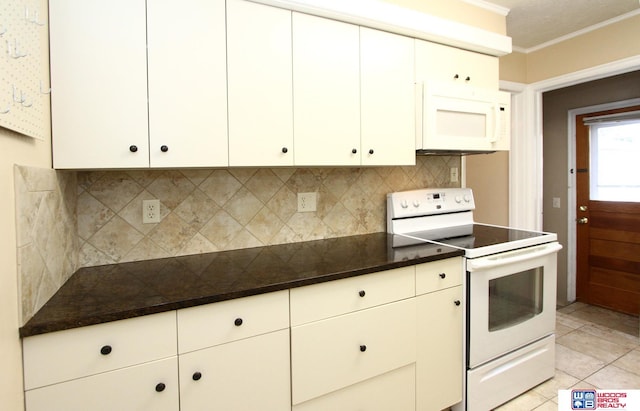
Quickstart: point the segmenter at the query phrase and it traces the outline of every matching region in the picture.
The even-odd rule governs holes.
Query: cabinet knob
[[[455,300],[454,303],[456,306],[460,306],[461,302],[460,300]]]
[[[355,154],[357,153],[357,149],[353,148],[355,149],[352,149],[352,153]]]
[[[365,352],[367,348],[366,345],[360,345],[360,347],[359,348],[361,352]]]
[[[112,347],[109,345],[105,345],[100,349],[100,353],[103,355],[109,355],[112,351]]]
[[[236,318],[234,322],[235,326],[240,326],[244,323],[243,322],[242,318]]]
[[[370,149],[369,152],[370,155],[374,154],[374,150],[372,149]]]
[[[358,293],[360,297],[364,297],[366,294],[365,290],[360,290]]]
[[[138,149],[136,145],[131,145],[129,148],[130,152],[133,152],[134,153],[138,151]]]
[[[286,153],[288,152],[288,148],[287,147],[283,147],[282,149],[282,153]]]
[[[169,150],[168,146],[164,145],[163,144],[160,148],[161,151],[163,152],[167,152]]]
[[[201,372],[196,372],[192,375],[192,379],[195,381],[201,380],[202,376]]]
[[[453,77],[454,79],[458,79],[459,77],[458,73],[457,75],[456,73]]]
[[[465,78],[465,82],[466,80],[467,82],[471,80],[470,76],[468,76]]]
[[[446,273],[442,272],[444,273],[440,273],[439,276],[441,279],[445,279],[446,277]]]
[[[155,387],[156,392],[161,392],[165,390],[166,386],[164,383],[158,383]]]

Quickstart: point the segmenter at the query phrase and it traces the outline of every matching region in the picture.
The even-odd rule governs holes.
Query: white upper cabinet
[[[226,166],[228,157],[227,141],[227,119],[225,15],[225,0],[154,0],[147,3],[149,109],[149,159],[151,167],[189,167]]]
[[[228,79],[229,107],[229,162],[231,166],[293,166],[294,153],[293,148],[292,48],[291,25],[291,11],[239,0],[227,0]]]
[[[50,8],[50,51],[51,55],[52,103],[53,164],[55,168],[130,168],[149,167],[148,148],[147,84],[145,0],[88,1],[84,0],[51,1]]]
[[[294,109],[295,165],[360,165],[360,101],[359,26],[293,12],[293,89]]]
[[[360,27],[361,112],[361,153],[362,165],[415,165],[415,140],[414,47],[414,39],[372,29]]]
[[[226,166],[228,162],[227,135],[225,9],[225,0],[204,1],[200,0],[112,1],[65,0],[52,2],[50,6],[53,147],[55,168],[121,168]]]
[[[497,57],[464,50],[453,47],[421,40],[415,40],[416,60],[416,82],[433,81],[440,81],[471,85],[475,87],[498,90],[499,86],[499,63]]]

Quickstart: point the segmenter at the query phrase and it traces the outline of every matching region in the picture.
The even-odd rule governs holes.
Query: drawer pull
[[[360,345],[360,350],[361,352],[365,352],[367,348],[366,345]]]
[[[164,383],[158,383],[155,387],[156,392],[161,392],[165,390],[166,386]]]
[[[460,306],[461,302],[460,300],[455,300],[454,303],[456,306]]]
[[[192,375],[192,379],[195,381],[201,380],[202,376],[201,372],[196,372]]]
[[[168,152],[169,149],[168,146],[164,145],[163,144],[160,148],[162,152]]]
[[[236,318],[234,322],[235,326],[239,326],[238,327],[242,325],[243,323],[243,322],[242,318]]]
[[[112,347],[109,345],[105,345],[100,349],[100,353],[103,355],[109,355],[112,351]]]
[[[445,279],[446,277],[446,273],[440,273],[439,276],[441,279]]]
[[[136,145],[131,145],[129,148],[130,152],[134,153],[138,151],[138,149]]]
[[[363,290],[360,290],[358,294],[359,294],[360,297],[364,297],[366,294],[367,293]]]

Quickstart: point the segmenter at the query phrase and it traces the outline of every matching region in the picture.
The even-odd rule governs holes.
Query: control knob
[[[413,202],[413,206],[416,208],[420,207],[420,202],[418,200],[414,200]]]
[[[462,201],[462,197],[460,196],[456,196],[455,199],[456,203],[461,203]]]
[[[408,202],[406,200],[402,200],[400,204],[402,208],[406,209],[407,207],[408,209]]]
[[[468,203],[470,202],[471,198],[469,195],[464,195],[464,201]]]

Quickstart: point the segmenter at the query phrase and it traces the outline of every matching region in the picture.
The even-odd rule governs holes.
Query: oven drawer
[[[295,326],[376,306],[412,297],[415,295],[415,270],[414,266],[400,268],[302,287],[291,289],[290,293],[291,315],[291,325]]]
[[[295,327],[291,331],[292,393],[293,404],[297,404],[412,363],[416,362],[416,311],[415,298],[402,301]]]
[[[177,314],[178,330],[178,349],[180,354],[287,328],[289,327],[289,311],[288,290],[280,291],[241,298],[178,310]]]
[[[25,389],[29,390],[43,386],[70,380],[177,355],[175,310],[164,313],[151,315],[28,337],[23,340]]]
[[[554,376],[555,370],[555,336],[551,335],[472,370],[467,372],[467,395],[466,402],[468,411],[484,411],[492,409]]]
[[[462,284],[463,262],[462,257],[456,257],[427,263],[416,266],[416,294],[418,295],[432,292],[460,285]]]

